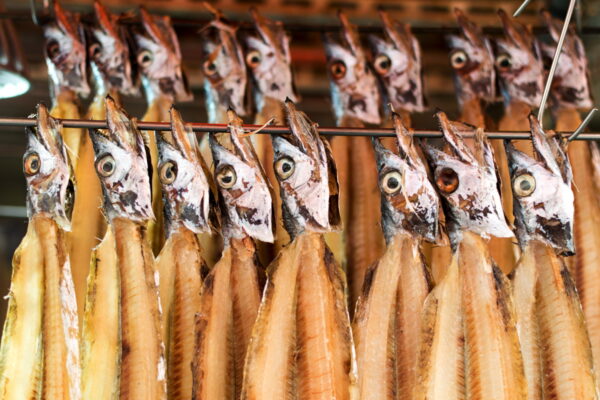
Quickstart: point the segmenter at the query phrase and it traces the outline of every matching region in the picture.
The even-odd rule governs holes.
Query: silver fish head
[[[190,101],[192,97],[185,72],[183,71],[181,55],[178,39],[168,16],[152,15],[142,7],[140,11],[143,29],[135,32],[134,37],[137,49],[135,57],[150,96],[167,96],[176,101]]]
[[[573,27],[570,27],[566,36],[560,58],[560,62],[558,62],[552,86],[551,97],[555,107],[562,108],[562,107],[584,109],[592,108],[593,103],[590,86],[590,73],[588,65],[588,61],[582,41]],[[541,44],[542,52],[545,57],[550,64],[553,58],[563,25],[563,21],[553,18],[548,11],[543,11],[543,16],[549,31],[552,40],[552,44]]]
[[[545,73],[539,44],[531,31],[525,26],[509,16],[505,11],[499,10],[498,12],[503,24],[505,38],[496,40],[496,58],[495,63],[501,89],[505,102],[514,101],[520,101],[534,107],[540,103],[544,87]]]
[[[405,110],[409,112],[421,112],[425,110],[425,104],[421,64],[421,51],[419,43],[412,33],[409,25],[396,22],[384,11],[379,12],[384,25],[384,37],[372,35],[369,37],[371,46],[372,62],[375,71],[381,81],[388,100],[396,110]]]
[[[574,255],[573,227],[574,209],[574,195],[571,188],[572,174],[568,158],[562,146],[555,137],[548,137],[535,116],[530,115],[531,135],[534,152],[533,158],[517,150],[510,142],[506,142],[506,147],[513,192],[516,233],[520,243],[524,246],[530,239],[536,239],[548,243],[564,255]]]
[[[125,27],[119,21],[119,16],[112,14],[99,0],[94,0],[95,22],[90,28],[88,48],[89,58],[95,69],[96,79],[100,80],[102,85],[108,89],[116,91],[126,95],[130,95],[137,94],[138,90],[136,86],[131,63],[129,45],[127,40]]]
[[[257,107],[260,111],[264,104],[264,98],[271,98],[283,102],[287,97],[297,102],[298,96],[294,87],[291,65],[291,56],[289,44],[290,40],[284,29],[283,23],[276,21],[272,21],[260,15],[256,9],[252,8],[250,12],[254,23],[256,34],[245,35],[243,38],[245,42],[245,59],[255,87],[255,96],[257,100]]]
[[[447,41],[450,48],[450,63],[455,73],[454,77],[458,99],[461,105],[470,100],[478,99],[488,102],[494,102],[496,98],[496,74],[494,64],[494,57],[490,41],[483,34],[482,30],[472,21],[468,19],[460,9],[455,9],[454,12],[462,34],[447,36]]]
[[[244,131],[242,125],[242,121],[233,110],[228,110],[229,132],[211,134],[209,138],[214,162],[215,180],[217,184],[219,193],[219,202],[222,214],[222,231],[225,238],[242,238],[248,236],[264,242],[273,242],[274,238],[273,229],[273,206],[269,183],[251,144],[249,138],[243,137]]]
[[[272,140],[274,152],[274,168],[280,187],[282,202],[284,226],[292,238],[304,231],[325,232],[337,229],[340,223],[340,218],[338,206],[338,198],[339,192],[335,166],[328,143],[320,138],[316,125],[302,112],[298,111],[291,100],[287,100],[285,104],[288,122],[292,133],[288,136],[273,136]]]
[[[93,144],[95,155],[95,168],[103,189],[104,212],[110,222],[115,218],[121,218],[143,223],[153,218],[151,199],[150,179],[148,169],[148,160],[143,138],[135,123],[123,110],[119,108],[111,97],[107,96],[105,101],[108,126],[108,130],[90,130],[90,136]]]
[[[393,112],[392,116],[398,142],[398,154],[394,153],[381,144],[380,139],[374,138],[373,143],[375,150],[381,196],[382,222],[384,234],[388,242],[399,232],[404,232],[433,242],[438,238],[439,218],[439,198],[433,186],[429,180],[426,167],[417,151],[413,142],[413,136],[402,123],[401,118]]]
[[[42,28],[45,40],[44,51],[49,77],[52,82],[55,91],[60,91],[64,89],[71,90],[83,97],[87,97],[90,92],[90,86],[88,82],[86,66],[86,52],[85,37],[83,26],[80,21],[80,15],[64,10],[58,1],[53,1],[53,15],[42,24]]]
[[[27,205],[29,217],[39,214],[48,216],[55,220],[63,230],[70,231],[71,221],[71,215],[74,197],[74,189],[71,179],[71,170],[66,149],[60,133],[61,129],[60,123],[49,115],[48,109],[40,103],[37,107],[37,127],[26,127],[27,139],[27,145],[23,160],[23,168],[27,184]]]
[[[158,174],[162,189],[165,215],[169,231],[175,230],[182,226],[195,233],[211,232],[211,190],[199,152],[196,137],[190,126],[184,123],[179,113],[174,107],[170,109],[171,124],[171,131],[162,131],[157,135],[158,159]]]
[[[449,120],[444,112],[439,111],[436,115],[446,143],[444,151],[428,146],[424,147],[434,174],[434,181],[438,191],[443,200],[443,204],[446,215],[446,224],[451,241],[454,245],[460,241],[460,232],[464,230],[471,231],[485,237],[492,235],[498,237],[513,237],[504,215],[500,194],[500,180],[494,164],[493,151],[490,144],[485,138],[482,130]],[[466,145],[461,136],[464,132],[475,136],[473,150]]]
[[[370,124],[377,124],[381,122],[379,109],[380,105],[380,97],[377,79],[368,64],[366,55],[361,43],[355,26],[351,24],[345,14],[340,11],[339,16],[342,26],[340,34],[328,34],[324,36],[327,62],[327,68],[330,80],[334,110],[339,123],[343,117],[353,117]]]
[[[202,64],[204,75],[204,85],[206,97],[206,103],[210,120],[217,122],[217,108],[232,108],[239,115],[246,115],[245,100],[247,77],[247,71],[241,46],[238,42],[236,36],[237,27],[225,19],[220,10],[213,10],[214,18],[201,32],[203,41]]]

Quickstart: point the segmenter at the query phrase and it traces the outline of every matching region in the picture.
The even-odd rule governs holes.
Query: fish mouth
[[[367,106],[366,101],[364,97],[352,96],[351,96],[349,100],[349,109],[353,111],[366,112],[367,110]]]

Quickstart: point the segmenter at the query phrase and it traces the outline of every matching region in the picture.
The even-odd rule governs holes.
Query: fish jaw
[[[85,38],[79,14],[71,13],[63,9],[58,2],[53,2],[53,17],[46,21],[42,26],[45,42],[44,52],[49,75],[55,95],[65,90],[71,90],[83,97],[87,97],[90,93],[90,88],[87,77],[86,66],[86,53]]]
[[[153,15],[147,12],[144,8],[140,8],[140,13],[142,20],[143,29],[133,33],[136,46],[135,57],[143,79],[149,99],[165,96],[173,101],[192,101],[192,96],[185,73],[182,66],[181,53],[178,40],[169,17]]]
[[[404,110],[410,112],[421,112],[425,110],[425,104],[421,63],[421,49],[418,41],[412,33],[409,25],[393,21],[385,11],[380,11],[381,18],[384,23],[384,37],[370,36],[371,59],[376,73],[380,79],[387,94],[387,99],[396,110]]]
[[[195,233],[209,233],[211,229],[211,189],[200,158],[196,137],[190,126],[185,124],[176,108],[170,109],[172,131],[164,131],[157,134],[158,160],[158,172],[163,193],[165,213],[169,231],[173,231],[183,226]]]
[[[128,95],[134,95],[138,93],[138,89],[135,83],[135,79],[131,63],[130,51],[124,27],[118,22],[119,16],[112,14],[99,0],[94,0],[95,22],[90,28],[88,48],[88,56],[93,67],[94,75],[100,86],[105,88],[105,91],[113,91]]]
[[[135,123],[123,110],[118,107],[112,98],[107,97],[106,103],[108,130],[89,130],[94,149],[96,170],[102,185],[104,205],[104,213],[111,222],[116,216],[142,223],[153,218],[148,171],[147,155],[142,136]]]
[[[450,56],[451,60],[459,55],[466,58],[466,62],[451,63],[455,73],[454,77],[458,98],[461,106],[473,99],[478,99],[488,102],[496,102],[496,74],[494,66],[494,57],[490,41],[476,24],[467,18],[461,10],[455,9],[455,14],[461,31],[461,35],[447,35],[447,41],[451,51]]]
[[[496,68],[499,79],[501,91],[506,103],[513,101],[519,101],[534,107],[540,103],[544,86],[544,79],[545,75],[541,51],[538,42],[529,29],[509,16],[502,10],[497,11],[503,23],[505,38],[496,40]]]
[[[229,122],[229,131],[225,133],[211,134],[209,138],[214,164],[215,178],[219,192],[219,202],[223,218],[222,225],[223,235],[228,239],[243,239],[246,235],[261,241],[272,243],[274,239],[273,212],[273,203],[269,183],[250,141],[242,136],[243,132],[242,121],[232,109],[228,112]],[[222,177],[232,172],[233,183],[223,181]]]
[[[353,117],[370,124],[377,124],[381,122],[379,109],[380,105],[380,97],[377,79],[367,63],[366,55],[360,44],[355,26],[351,25],[344,14],[340,12],[339,16],[342,23],[342,32],[337,35],[328,35],[324,37],[328,71],[330,82],[334,111],[339,122],[345,117]]]
[[[221,12],[213,9],[214,19],[207,26],[202,29],[201,34],[203,39],[202,66],[204,74],[204,85],[207,109],[209,114],[209,120],[216,122],[219,114],[216,110],[232,108],[238,115],[243,116],[247,113],[245,98],[246,93],[247,73],[242,47],[237,38],[237,27],[225,19]]]
[[[49,115],[48,109],[40,103],[37,107],[37,123],[35,128],[31,127],[26,129],[28,143],[23,160],[25,177],[27,184],[27,198],[28,214],[30,218],[37,214],[47,215],[56,221],[63,230],[70,231],[71,225],[71,216],[73,197],[73,187],[71,183],[72,173],[67,154],[67,150],[60,133],[61,127],[60,123]]]

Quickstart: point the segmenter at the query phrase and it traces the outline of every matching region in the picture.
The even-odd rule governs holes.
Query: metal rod
[[[570,142],[576,139],[583,131],[591,121],[594,115],[598,110],[597,108],[592,108],[588,113],[577,129],[571,134],[567,140],[569,142]]]
[[[368,128],[318,127],[319,133],[324,136],[371,136],[394,137],[396,132],[391,128]],[[93,120],[63,119],[60,121],[63,127],[68,128],[99,129],[107,129],[107,123],[103,120]],[[531,137],[529,131],[491,131],[486,133],[487,137],[492,139],[527,140]],[[32,118],[0,118],[0,127],[36,127],[36,120]],[[224,124],[194,123],[188,123],[194,132],[228,132],[228,125]],[[157,122],[136,122],[139,130],[158,131],[171,130],[171,123]],[[280,135],[290,133],[288,126],[266,126],[256,134],[267,134]],[[442,138],[440,130],[415,130],[413,136],[423,138]],[[590,133],[580,133],[575,140],[600,140],[600,131]],[[262,125],[252,125],[248,124],[243,127],[249,132],[257,130]],[[572,136],[573,132],[559,132],[563,136],[568,137]]]
[[[514,12],[513,17],[516,17],[520,15],[521,13],[527,6],[531,1],[532,0],[525,0],[518,9]]]

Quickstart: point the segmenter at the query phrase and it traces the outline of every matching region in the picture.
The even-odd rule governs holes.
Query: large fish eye
[[[517,197],[526,197],[530,195],[535,191],[536,185],[536,181],[534,177],[530,174],[524,173],[514,178],[513,183],[513,190]]]
[[[230,189],[235,185],[237,178],[235,171],[231,166],[227,166],[222,169],[216,174],[216,179],[219,186],[225,189]]]
[[[137,56],[137,60],[139,65],[143,67],[148,67],[151,63],[153,60],[153,53],[149,50],[142,50]]]
[[[159,177],[160,181],[164,184],[170,184],[174,182],[177,176],[178,169],[176,163],[172,161],[168,161],[164,163],[159,167]]]
[[[96,163],[96,169],[99,175],[103,177],[107,177],[111,176],[114,172],[116,168],[116,164],[114,159],[110,153],[101,157]]]
[[[276,161],[274,165],[275,171],[280,179],[284,180],[290,177],[294,173],[295,167],[295,162],[289,157],[282,157]]]
[[[386,173],[381,180],[381,186],[385,193],[390,194],[394,194],[398,192],[401,188],[402,175],[399,171],[395,170]]]
[[[255,68],[260,64],[262,60],[262,56],[260,52],[257,50],[250,50],[246,56],[246,62],[249,67],[254,69]]]
[[[203,68],[205,75],[210,76],[214,75],[217,71],[217,67],[215,63],[213,61],[209,60],[208,60],[204,62],[203,67]]]
[[[465,51],[461,50],[456,50],[450,55],[450,59],[452,67],[455,69],[461,69],[466,66],[467,63],[469,59],[468,56]]]
[[[89,54],[90,58],[95,60],[98,59],[101,53],[102,47],[100,43],[93,43],[89,48]]]
[[[435,173],[436,177],[435,181],[437,186],[439,190],[446,194],[450,194],[454,192],[458,188],[459,184],[459,179],[457,174],[452,168],[445,167]]]
[[[504,71],[509,70],[512,66],[512,61],[511,56],[505,53],[498,55],[496,59],[496,65],[499,70]]]
[[[340,61],[336,61],[331,64],[330,68],[331,74],[334,79],[338,80],[344,77],[346,73],[346,66],[344,62]]]
[[[24,173],[28,176],[36,175],[39,171],[41,166],[41,159],[37,153],[33,152],[25,156],[24,161]]]
[[[49,58],[53,60],[58,56],[60,52],[60,48],[59,43],[55,40],[50,40],[46,45],[46,52]]]
[[[388,73],[390,71],[391,67],[391,62],[390,58],[386,55],[384,54],[380,54],[375,58],[374,65],[375,69],[380,75],[384,75]]]

